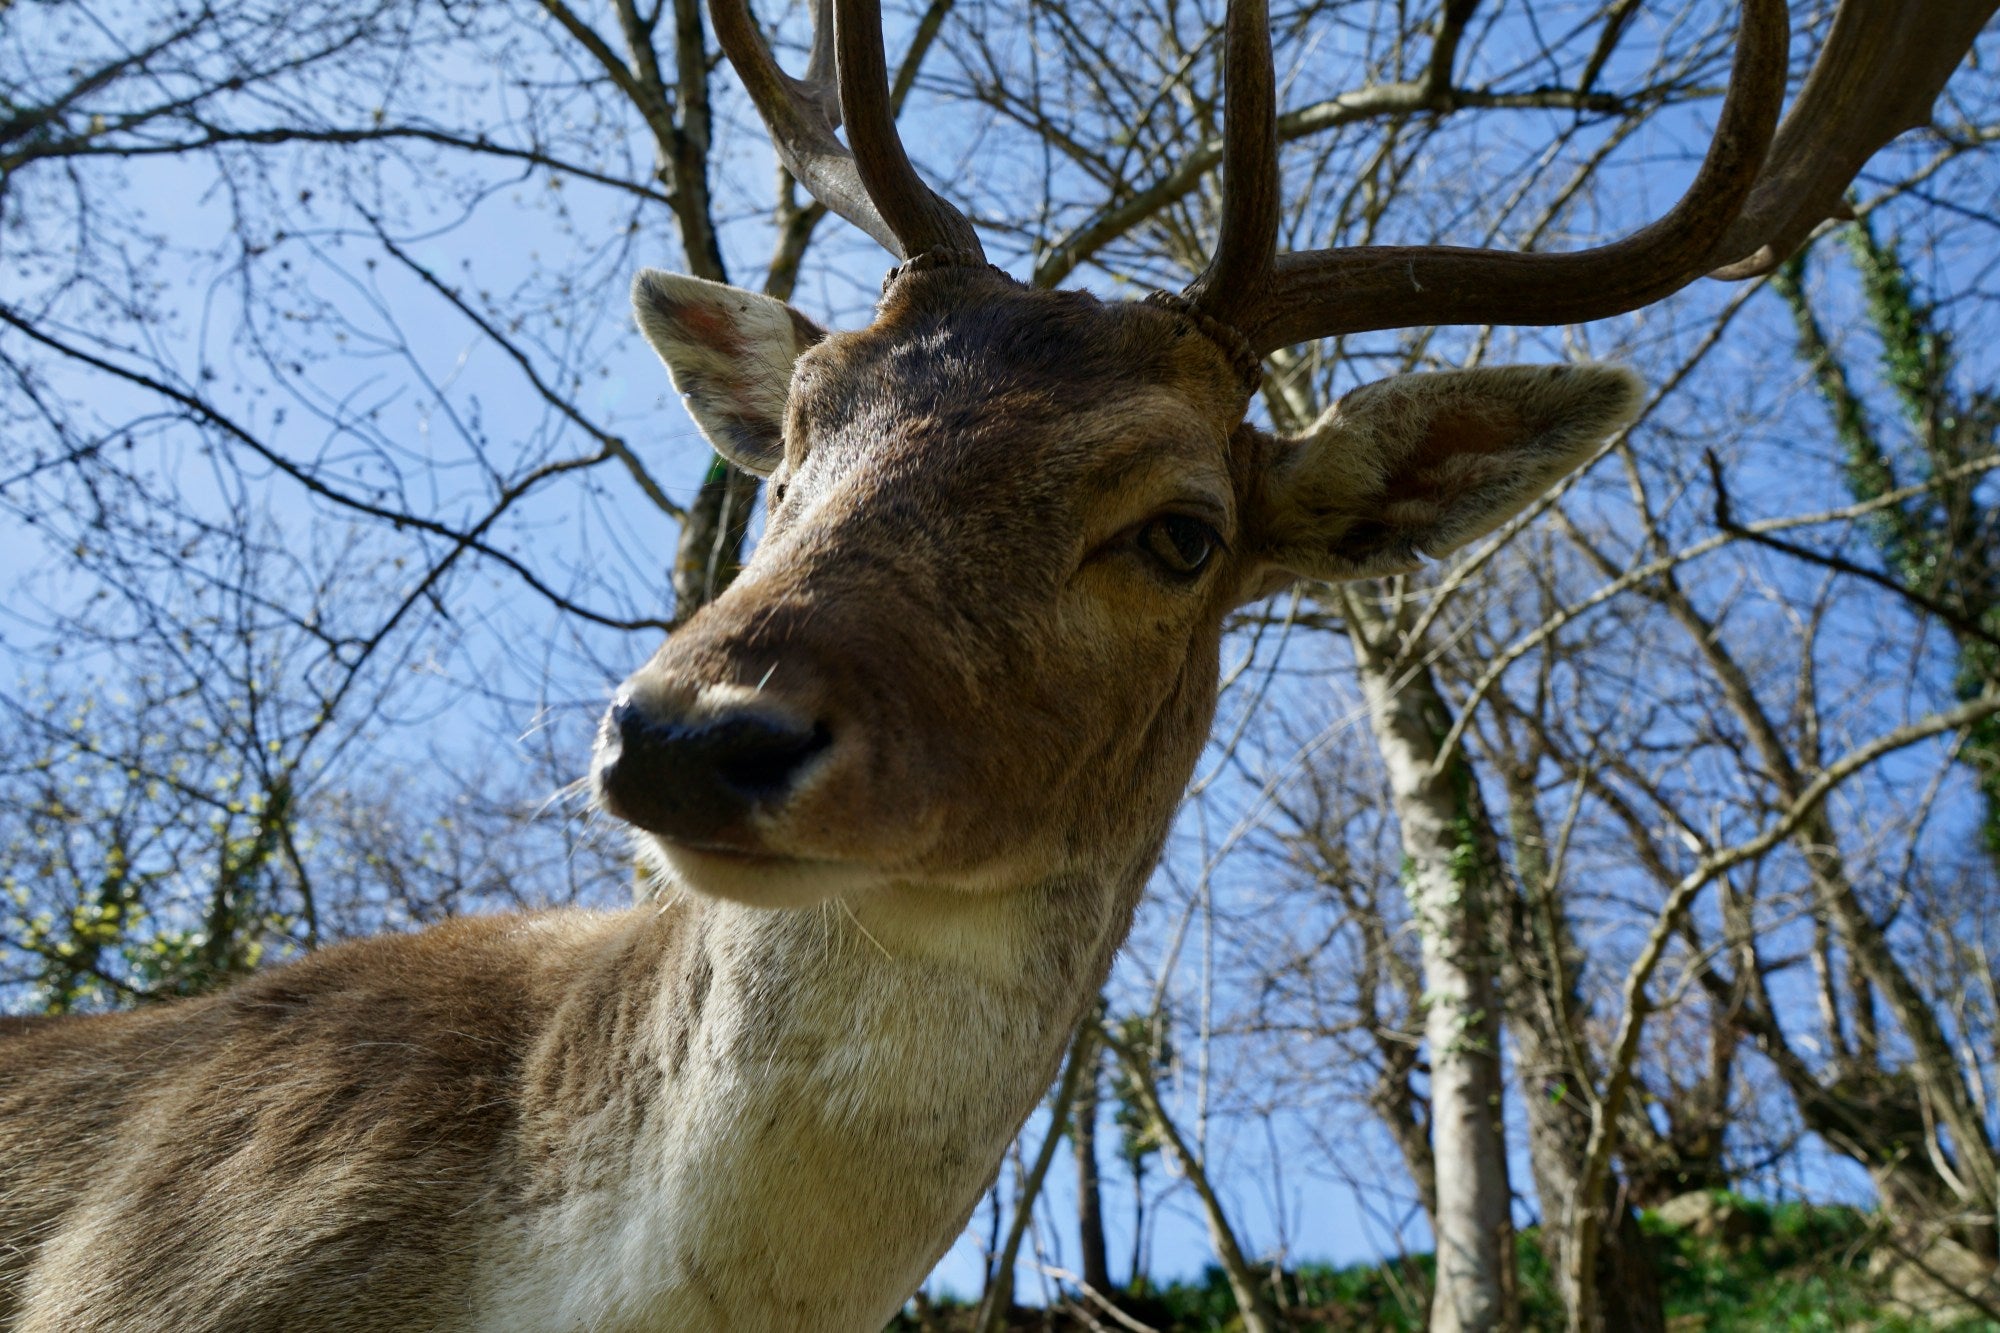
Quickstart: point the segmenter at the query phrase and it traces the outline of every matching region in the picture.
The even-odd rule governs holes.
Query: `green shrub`
[[[1980,1319],[1947,1328],[1892,1312],[1882,1283],[1868,1276],[1868,1261],[1879,1234],[1874,1216],[1847,1206],[1765,1201],[1725,1194],[1721,1199],[1741,1212],[1734,1243],[1703,1239],[1648,1212],[1640,1220],[1657,1264],[1669,1330],[1683,1333],[2000,1333],[2000,1324]],[[1287,1333],[1422,1333],[1434,1274],[1434,1258],[1425,1253],[1367,1265],[1302,1264],[1286,1273],[1279,1303],[1288,1318]],[[1240,1327],[1233,1295],[1222,1271],[1212,1266],[1198,1279],[1144,1287],[1120,1297],[1127,1311],[1163,1333],[1235,1333]],[[1523,1328],[1537,1333],[1565,1327],[1555,1278],[1534,1227],[1519,1234],[1517,1255]],[[969,1329],[971,1312],[961,1303],[940,1301],[933,1307],[933,1329]],[[1084,1327],[1064,1316],[1025,1312],[1011,1326],[1018,1331],[1051,1328],[1063,1333]],[[905,1316],[891,1328],[916,1331],[918,1322]]]

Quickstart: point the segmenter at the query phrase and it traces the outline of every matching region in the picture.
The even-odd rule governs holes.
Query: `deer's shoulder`
[[[643,978],[679,938],[673,913],[558,913],[459,919],[424,931],[345,943],[255,975],[220,994],[117,1014],[15,1023],[0,1039],[0,1243],[0,1255],[0,1314],[16,1300],[39,1319],[89,1311],[95,1328],[411,1327],[454,1297],[493,1218],[531,1204],[538,1173],[520,1167],[609,1100],[628,1104],[647,1095],[638,1078],[607,1079],[607,1046],[644,1023]]]

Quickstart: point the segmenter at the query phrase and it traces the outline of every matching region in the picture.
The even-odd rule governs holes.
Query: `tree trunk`
[[[1419,1051],[1401,1041],[1383,1041],[1377,1044],[1384,1062],[1369,1095],[1369,1105],[1389,1131],[1411,1177],[1420,1206],[1427,1217],[1435,1219],[1437,1209],[1436,1174],[1432,1153],[1429,1115],[1423,1113],[1420,1098],[1411,1080],[1417,1066]]]
[[[1577,960],[1555,886],[1530,763],[1513,767],[1507,774],[1508,818],[1519,892],[1510,896],[1506,914],[1507,948],[1502,951],[1506,1011],[1528,1123],[1530,1162],[1542,1214],[1541,1242],[1552,1273],[1569,1273],[1569,1218],[1576,1209],[1589,1209],[1601,1218],[1589,1310],[1577,1311],[1575,1293],[1568,1282],[1557,1283],[1573,1326],[1619,1333],[1664,1333],[1665,1318],[1657,1274],[1636,1217],[1613,1176],[1584,1199],[1580,1177],[1591,1129],[1589,1102],[1597,1086],[1597,1072],[1590,1066],[1588,1036],[1582,1029]]]
[[[1071,1119],[1071,1131],[1076,1161],[1081,1278],[1086,1287],[1107,1299],[1112,1292],[1102,1211],[1102,1193],[1096,1137],[1101,1088],[1102,1045],[1094,1042],[1079,1081]],[[1094,1027],[1100,1025],[1101,1005],[1084,1019]]]
[[[1471,819],[1472,774],[1457,755],[1433,772],[1450,721],[1434,688],[1412,687],[1425,673],[1383,647],[1395,632],[1357,598],[1348,598],[1349,624],[1377,746],[1389,777],[1406,862],[1405,889],[1419,934],[1425,978],[1436,1208],[1432,1219],[1437,1248],[1436,1283],[1430,1318],[1431,1333],[1477,1333],[1514,1326],[1515,1281],[1493,937],[1497,860]]]
[[[734,579],[742,563],[744,542],[755,504],[759,480],[718,456],[712,456],[704,479],[682,525],[672,573],[675,625],[684,624],[694,613],[718,596]]]
[[[1135,1290],[1143,1287],[1147,1280],[1147,1255],[1145,1245],[1147,1214],[1143,1176],[1136,1169],[1132,1177],[1133,1227],[1132,1242],[1127,1275],[1127,1285]]]

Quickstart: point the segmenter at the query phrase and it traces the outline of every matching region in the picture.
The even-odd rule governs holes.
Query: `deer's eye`
[[[1190,579],[1201,571],[1212,557],[1219,542],[1217,534],[1209,524],[1199,519],[1180,514],[1167,514],[1151,519],[1138,532],[1138,546],[1172,575]]]

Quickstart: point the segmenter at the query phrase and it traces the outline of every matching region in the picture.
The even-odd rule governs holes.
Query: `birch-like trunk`
[[[1451,722],[1427,677],[1385,646],[1396,632],[1350,598],[1350,626],[1375,739],[1389,780],[1405,858],[1405,890],[1419,933],[1424,974],[1435,1190],[1436,1285],[1429,1324],[1432,1333],[1480,1333],[1512,1326],[1515,1289],[1509,1179],[1503,1127],[1499,1013],[1493,935],[1498,866],[1489,840],[1478,835],[1471,772],[1459,757],[1439,766],[1440,742]]]

